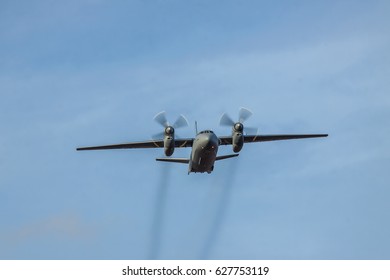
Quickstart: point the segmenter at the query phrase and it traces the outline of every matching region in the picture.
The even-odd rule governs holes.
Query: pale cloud
[[[28,222],[15,228],[12,230],[8,229],[1,234],[2,240],[4,246],[15,246],[31,242],[34,240],[44,238],[57,238],[61,240],[78,240],[76,239],[87,240],[94,236],[95,229],[94,226],[88,225],[88,222],[77,214],[70,212],[49,216],[45,218],[42,217],[38,220],[34,222]]]

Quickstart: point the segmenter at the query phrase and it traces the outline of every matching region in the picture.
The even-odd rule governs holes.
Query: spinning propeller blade
[[[173,125],[170,125],[170,124],[167,119],[166,113],[167,112],[163,111],[159,113],[154,117],[154,120],[162,126],[164,127],[164,131],[153,135],[152,138],[153,139],[160,139],[164,138],[165,134],[165,129],[169,127],[171,127],[174,132],[173,128],[174,129],[180,128],[188,126],[188,122],[184,116],[182,115],[179,116]]]
[[[238,120],[237,122],[233,121],[231,117],[226,113],[225,113],[221,116],[220,123],[221,126],[226,126],[233,127],[237,124],[241,124],[244,128],[245,134],[256,135],[257,135],[258,129],[253,127],[244,127],[243,124],[248,118],[252,116],[253,113],[248,109],[241,107],[239,111],[239,115]]]
[[[242,123],[248,119],[253,113],[249,110],[245,108],[241,107],[239,111],[239,122]]]
[[[187,127],[188,126],[188,122],[184,116],[182,115],[180,115],[173,125],[174,129],[175,128]]]
[[[229,117],[227,113],[224,113],[221,117],[220,121],[220,125],[223,126],[229,126],[229,127],[233,126],[235,122]]]
[[[163,111],[159,113],[154,117],[154,120],[164,127],[165,127],[169,126],[169,122],[168,122],[166,117],[166,113],[167,112]]]

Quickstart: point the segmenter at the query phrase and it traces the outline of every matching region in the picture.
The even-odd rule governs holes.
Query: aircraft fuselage
[[[199,133],[194,140],[191,153],[188,172],[195,172],[195,173],[199,172],[201,173],[206,172],[210,173],[213,171],[214,165],[217,155],[219,143],[219,139],[218,138],[213,131],[207,130]]]

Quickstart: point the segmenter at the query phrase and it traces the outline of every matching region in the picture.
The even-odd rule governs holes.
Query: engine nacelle
[[[166,156],[170,156],[173,154],[175,146],[174,133],[174,128],[170,126],[169,126],[165,128],[164,145],[164,152]]]
[[[164,152],[166,156],[171,156],[173,154],[175,146],[175,142],[173,137],[171,136],[168,136],[164,137]]]
[[[237,153],[242,149],[244,142],[244,137],[242,133],[238,132],[234,132],[232,136],[232,147],[234,152]]]
[[[232,147],[234,152],[237,153],[242,149],[244,142],[243,130],[244,128],[243,124],[239,122],[238,122],[233,125],[232,134]]]

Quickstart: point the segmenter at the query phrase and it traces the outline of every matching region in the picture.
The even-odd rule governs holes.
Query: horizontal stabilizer
[[[230,155],[218,156],[217,155],[216,160],[221,160],[234,157],[236,157],[240,154],[228,154]]]
[[[189,159],[185,158],[156,158],[156,161],[172,162],[179,163],[183,163],[187,164],[189,163]]]

